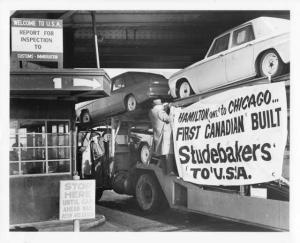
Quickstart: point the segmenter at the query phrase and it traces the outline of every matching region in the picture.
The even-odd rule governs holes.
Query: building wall
[[[64,180],[71,179],[71,175],[62,175],[60,176],[55,175],[51,176],[24,177],[10,178],[10,225],[32,222],[44,221],[52,219],[58,219],[59,215],[59,181]]]

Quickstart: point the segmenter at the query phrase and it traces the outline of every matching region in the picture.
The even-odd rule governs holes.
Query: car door
[[[197,64],[193,68],[192,72],[193,72],[192,76],[196,77],[197,83],[191,86],[196,85],[196,92],[199,92],[207,90],[223,84],[226,82],[225,62],[224,55],[225,54],[229,44],[230,34],[228,33],[221,36],[214,40],[211,48],[210,48],[206,58],[197,65]]]
[[[109,114],[111,115],[116,114],[125,110],[124,100],[126,89],[126,76],[122,75],[117,78],[113,80],[112,85],[112,92],[113,94],[110,101],[107,105],[109,109],[110,113]]]
[[[147,100],[149,91],[150,84],[152,76],[152,75],[148,73],[136,72],[134,73],[130,73],[130,75],[128,75],[128,79],[126,79],[126,86],[130,88],[128,88],[126,89],[127,93],[126,91],[127,94],[132,94],[135,98],[138,104],[142,103],[143,101]]]
[[[125,108],[123,100],[123,95],[125,87],[124,81],[122,76],[120,77],[112,80],[112,87],[111,94],[109,97],[98,99],[96,103],[95,101],[92,108],[93,112],[93,116],[96,117],[104,116],[105,117],[111,115],[117,114],[119,112],[123,111]]]
[[[240,28],[233,31],[232,34],[231,47],[227,54],[225,59],[226,65],[226,76],[227,82],[231,82],[239,80],[250,77],[255,75],[254,52],[253,43],[254,39],[254,35],[253,28],[251,24]]]

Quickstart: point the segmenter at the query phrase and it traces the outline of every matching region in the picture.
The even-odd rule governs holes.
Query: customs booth
[[[76,142],[75,103],[109,95],[110,89],[110,79],[102,69],[49,69],[25,69],[12,69],[10,73],[10,136],[9,169],[10,225],[57,219],[59,214],[59,181],[72,178],[73,173],[76,169]]]

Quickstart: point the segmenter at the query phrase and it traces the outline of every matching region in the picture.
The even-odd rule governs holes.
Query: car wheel
[[[177,96],[180,98],[182,98],[189,97],[192,93],[193,95],[193,91],[188,81],[184,81],[182,82],[181,82],[178,88]]]
[[[135,97],[133,95],[129,95],[126,99],[125,103],[126,105],[126,110],[128,111],[132,111],[136,109],[137,102],[136,101]]]
[[[155,212],[159,210],[161,201],[162,201],[162,194],[159,185],[153,176],[149,174],[142,174],[138,179],[137,183],[136,184],[136,199],[139,206],[144,212],[149,213]]]
[[[274,77],[279,75],[282,74],[284,68],[284,64],[281,59],[277,52],[273,50],[269,50],[263,54],[260,60],[259,70],[260,74],[260,76],[264,76],[269,77],[269,76]]]
[[[91,118],[89,113],[86,109],[85,111],[82,111],[81,116],[81,123],[86,124],[86,123],[90,123],[91,122]]]
[[[142,143],[139,150],[139,161],[146,165],[150,164],[149,163],[150,157],[150,148],[148,144],[146,143]]]

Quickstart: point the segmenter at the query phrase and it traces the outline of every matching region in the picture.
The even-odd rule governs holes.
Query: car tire
[[[262,77],[270,77],[268,76],[274,77],[278,76],[283,73],[284,68],[284,64],[281,59],[278,53],[274,50],[271,50],[267,51],[261,56],[259,64],[259,75]]]
[[[103,194],[103,191],[105,191],[101,188],[96,188],[96,190],[95,199],[96,203],[100,200]]]
[[[141,163],[145,165],[148,165],[150,160],[150,153],[151,155],[150,149],[150,145],[149,147],[148,143],[144,142],[140,145],[138,152],[139,158],[138,158]]]
[[[134,111],[136,109],[137,103],[137,102],[134,96],[132,95],[128,95],[130,96],[127,96],[125,100],[126,110],[129,111]]]
[[[177,97],[181,98],[185,98],[190,96],[190,95],[194,93],[188,81],[184,81],[180,83],[177,89]]]
[[[159,185],[155,178],[152,175],[148,174],[143,174],[139,176],[139,177],[136,184],[136,194],[135,192],[137,202],[140,209],[146,213],[151,213],[156,212],[160,209],[160,205],[162,201],[162,193]]]
[[[80,119],[82,124],[87,124],[91,122],[91,118],[89,113],[90,112],[86,110],[81,112],[81,116],[80,117],[82,118]]]

